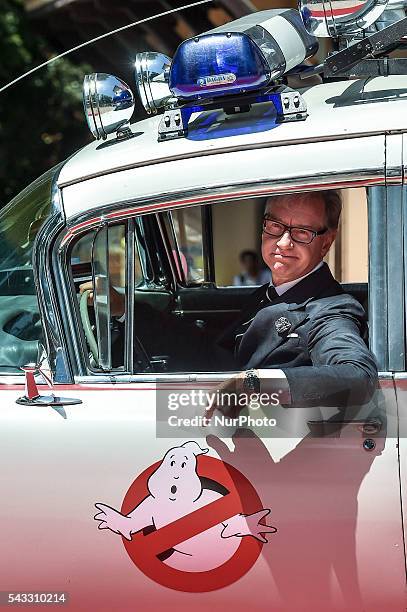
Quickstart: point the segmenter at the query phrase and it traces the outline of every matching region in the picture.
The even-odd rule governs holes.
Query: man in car
[[[264,217],[262,239],[262,256],[272,275],[272,282],[255,291],[248,307],[233,330],[226,333],[220,343],[230,348],[233,341],[238,365],[242,372],[226,383],[224,388],[257,392],[266,390],[269,368],[280,369],[288,382],[292,405],[302,406],[329,406],[358,405],[368,402],[377,386],[377,369],[374,357],[367,347],[363,338],[366,334],[366,315],[358,301],[344,291],[335,280],[323,259],[336,238],[342,202],[337,191],[329,190],[319,192],[278,196],[268,199]]]

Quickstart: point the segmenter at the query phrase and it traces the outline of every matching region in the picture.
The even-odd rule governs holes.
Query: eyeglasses
[[[273,219],[265,214],[263,221],[263,232],[271,236],[278,238],[288,231],[291,238],[294,242],[305,244],[310,244],[316,236],[322,235],[328,231],[328,227],[320,230],[314,230],[293,226],[286,225]]]

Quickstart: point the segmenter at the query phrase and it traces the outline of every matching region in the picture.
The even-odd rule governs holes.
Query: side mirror
[[[38,342],[37,360],[35,364],[30,364],[21,367],[25,375],[25,395],[17,399],[15,403],[26,406],[51,406],[55,408],[63,418],[67,418],[62,406],[81,404],[82,400],[75,398],[58,397],[51,393],[48,395],[41,395],[37,385],[36,376],[42,377],[38,384],[46,385],[53,390],[53,383],[51,371],[49,367],[46,351],[42,344]]]

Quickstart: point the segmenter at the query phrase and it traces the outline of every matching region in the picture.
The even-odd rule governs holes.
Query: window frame
[[[111,208],[115,222],[134,217],[139,213],[143,216],[147,214],[155,214],[169,211],[175,208],[193,206],[201,204],[211,204],[233,200],[245,199],[249,197],[265,197],[276,194],[296,191],[298,192],[323,189],[342,189],[352,186],[368,187],[373,186],[381,186],[386,189],[384,177],[378,177],[374,180],[367,180],[356,173],[351,173],[329,184],[323,182],[317,183],[314,176],[306,180],[285,182],[266,188],[258,189],[253,193],[249,185],[247,190],[240,185],[232,185],[226,190],[217,188],[205,189],[204,199],[200,194],[193,198],[188,194],[182,194],[175,200],[173,195],[170,203],[144,200],[132,207],[127,206],[122,215],[118,214],[117,206]],[[122,381],[147,382],[159,380],[189,380],[193,379],[212,380],[222,379],[222,373],[196,373],[174,374],[170,373],[160,374],[132,374],[128,372],[122,376],[111,373],[108,378],[111,382],[113,377],[118,382]],[[90,375],[84,368],[76,367],[76,380],[98,380],[102,382],[104,377],[98,373]],[[172,282],[180,282],[174,273],[176,269],[173,258],[169,257],[171,267]],[[89,213],[88,229],[97,224],[98,220],[95,220],[95,210]],[[373,285],[369,285],[369,312],[375,309],[375,302],[371,294]],[[390,367],[384,362],[380,369],[385,373]],[[70,230],[70,240],[76,234],[74,225]],[[379,332],[374,326],[371,330],[371,338]],[[371,227],[369,223],[369,240],[371,244]],[[108,216],[109,211],[104,210],[104,217]],[[83,227],[83,215],[80,223]],[[370,253],[373,248],[370,243]],[[61,236],[60,242],[65,237]],[[373,347],[378,345],[373,343]],[[142,211],[138,210],[142,207]]]

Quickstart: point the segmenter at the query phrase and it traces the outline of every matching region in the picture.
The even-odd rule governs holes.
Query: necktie
[[[275,299],[279,297],[279,295],[274,287],[270,285],[267,289],[266,292],[266,296],[269,302],[273,302]]]
[[[266,290],[264,296],[258,304],[255,311],[253,312],[251,321],[254,318],[255,314],[264,308],[265,308],[273,304],[274,302],[279,296],[276,290],[273,286],[269,285]]]

